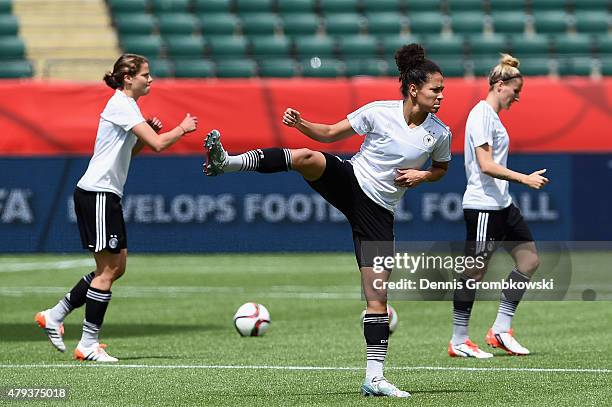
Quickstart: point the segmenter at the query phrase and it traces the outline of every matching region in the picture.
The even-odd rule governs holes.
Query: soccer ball
[[[395,310],[392,306],[388,305],[387,306],[387,310],[389,318],[389,326],[390,334],[392,334],[396,329],[399,321],[397,312]],[[364,310],[361,315],[361,323],[363,327],[363,320],[366,314],[366,310]]]
[[[241,336],[261,336],[265,334],[269,327],[270,321],[270,314],[266,307],[260,304],[249,302],[239,307],[234,316],[234,325],[236,329]]]

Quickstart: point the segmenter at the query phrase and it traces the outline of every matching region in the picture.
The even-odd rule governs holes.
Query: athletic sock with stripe
[[[271,173],[287,171],[291,170],[291,153],[289,149],[277,148],[262,149],[252,150],[239,155],[231,156],[228,155],[226,162],[223,168],[223,172],[256,171],[262,173]]]
[[[112,291],[101,290],[91,287],[87,290],[86,300],[85,319],[83,322],[83,331],[80,343],[83,347],[88,347],[98,342],[98,335],[101,328],[106,310],[111,299]]]
[[[387,313],[381,314],[366,314],[364,317],[364,334],[366,341],[366,353],[367,357],[366,374],[366,380],[370,380],[375,377],[382,377],[385,358],[387,353],[389,336],[389,318]]]
[[[507,332],[510,330],[513,317],[520,302],[526,290],[525,286],[514,288],[512,287],[502,290],[500,303],[497,316],[492,329],[494,333]],[[511,283],[526,282],[530,281],[529,277],[514,268],[506,280]]]
[[[49,316],[53,321],[59,323],[63,322],[67,315],[75,309],[80,307],[85,304],[87,291],[96,273],[92,272],[83,276],[76,284],[69,293],[66,294],[54,307],[50,309]]]

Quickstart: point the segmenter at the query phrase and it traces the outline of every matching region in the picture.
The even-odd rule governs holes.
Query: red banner
[[[280,121],[285,107],[292,107],[300,111],[306,120],[324,123],[334,123],[345,118],[346,114],[371,101],[401,98],[397,79],[308,79],[295,78],[291,79],[181,80],[158,80],[154,82],[151,94],[138,101],[144,115],[160,117],[167,129],[177,125],[187,112],[200,118],[200,128],[172,147],[168,153],[200,153],[204,134],[214,128],[221,130],[225,147],[235,152],[261,147],[278,146],[296,148],[304,147],[328,151],[347,153],[356,151],[361,143],[359,135],[338,143],[324,145],[310,140],[294,129],[284,127]],[[91,154],[95,138],[99,115],[113,91],[101,83],[73,83],[26,81],[0,81],[0,155],[40,155]],[[577,77],[555,80],[544,78],[526,78],[520,103],[514,105],[511,111],[503,111],[500,116],[510,134],[512,152],[612,152],[612,146],[612,77],[596,81]],[[453,131],[453,152],[462,152],[465,121],[471,108],[486,95],[487,85],[483,78],[472,80],[452,78],[445,80],[444,102],[438,115]]]

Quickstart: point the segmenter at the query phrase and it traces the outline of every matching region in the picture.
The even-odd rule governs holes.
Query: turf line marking
[[[55,269],[67,269],[88,266],[95,267],[95,263],[93,259],[79,259],[75,260],[68,260],[53,262],[42,262],[20,263],[12,263],[4,264],[0,263],[0,272],[10,272],[31,271],[35,271]]]
[[[263,365],[159,365],[133,364],[81,364],[0,364],[0,369],[22,368],[27,369],[56,368],[94,368],[129,369],[200,369],[219,370],[226,369],[249,370],[285,370],[308,371],[362,371],[364,367],[336,367],[314,366],[285,366]],[[612,373],[612,369],[563,368],[504,368],[492,367],[488,368],[466,367],[411,366],[400,367],[386,367],[387,370],[414,371],[418,370],[441,371],[462,371],[485,372],[532,372],[565,373]]]

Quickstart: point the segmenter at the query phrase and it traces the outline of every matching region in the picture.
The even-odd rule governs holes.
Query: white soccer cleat
[[[521,345],[513,336],[513,330],[511,329],[507,332],[494,333],[491,327],[487,333],[487,334],[485,339],[488,345],[494,348],[499,348],[506,351],[508,354],[513,355],[521,356],[530,354],[529,350]]]
[[[209,176],[215,176],[223,174],[223,169],[227,162],[227,153],[223,147],[220,140],[221,135],[219,131],[215,129],[208,133],[205,139],[204,143],[205,155],[206,159],[203,166],[205,174]]]
[[[74,352],[74,358],[77,360],[85,361],[106,362],[117,362],[118,359],[109,355],[105,350],[108,345],[96,343],[90,347],[83,347],[80,342]]]
[[[64,352],[66,349],[65,345],[63,341],[64,328],[63,323],[59,323],[52,320],[49,316],[49,309],[36,313],[35,320],[40,327],[44,329],[52,345],[59,351]]]
[[[391,397],[406,398],[412,396],[408,392],[400,390],[395,386],[389,382],[385,377],[379,376],[381,377],[375,377],[368,381],[367,378],[361,388],[361,393],[363,396],[386,397]]]
[[[464,357],[468,358],[471,357],[479,359],[487,359],[493,357],[493,354],[486,352],[482,350],[474,343],[468,339],[466,341],[458,345],[453,345],[451,340],[448,346],[448,352],[449,356],[454,357]]]

